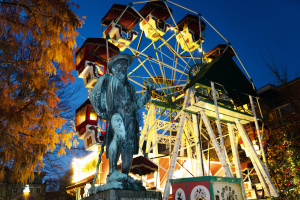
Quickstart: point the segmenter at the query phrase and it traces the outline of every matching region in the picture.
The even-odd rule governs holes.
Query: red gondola
[[[170,16],[170,14],[167,7],[166,6],[162,1],[155,1],[153,2],[148,2],[139,12],[143,17],[147,17],[151,12],[151,15],[165,22]],[[171,13],[172,11],[169,7],[170,11]]]
[[[163,2],[159,1],[154,1],[156,2],[149,2],[139,11],[140,13],[146,20],[141,21],[140,24],[141,29],[145,32],[145,36],[150,39],[154,41],[156,41],[168,31],[171,26],[170,24],[166,23],[166,20],[170,17],[170,13],[172,11],[170,8],[170,12],[166,6]]]
[[[84,138],[86,133],[87,133],[90,126],[94,126],[97,127],[97,115],[90,102],[88,98],[80,107],[76,109],[76,115],[75,113],[76,121],[76,131],[79,139],[80,139]]]
[[[122,30],[126,33],[127,33],[133,29],[138,23],[140,19],[139,15],[131,8],[129,6],[127,9],[126,8],[127,6],[125,5],[117,4],[113,4],[113,5],[107,13],[102,19],[102,25],[109,26],[113,21],[116,22],[121,15],[125,9],[126,9],[126,11],[125,12],[120,19],[119,18],[118,24],[122,25],[125,29]]]
[[[84,81],[85,87],[89,88],[93,88],[94,84],[95,84],[98,77],[106,73],[106,65],[107,55],[106,40],[102,38],[87,38],[84,43],[81,47],[76,53],[76,68],[78,77],[83,79]],[[109,58],[120,53],[119,49],[115,46],[109,42],[108,43],[108,52]]]
[[[101,145],[103,141],[106,128],[106,124],[104,120],[100,120],[102,126],[101,129],[103,130],[99,130],[97,124],[98,126],[98,117],[89,100],[88,98],[76,111],[75,117],[76,119],[76,130],[78,138],[84,140],[84,142],[86,150],[92,150],[95,145]]]
[[[176,37],[177,41],[180,43],[181,47],[184,51],[189,51],[191,52],[200,47],[200,40],[204,41],[204,37],[202,37],[202,35],[200,39],[200,30],[202,33],[206,28],[206,24],[201,20],[200,22],[199,16],[195,15],[187,14],[186,16],[177,23],[178,29],[179,27],[179,32]],[[200,23],[201,25],[201,31],[200,28]]]
[[[126,46],[129,46],[133,40],[137,37],[138,33],[138,32],[133,30],[133,29],[138,23],[140,19],[139,15],[131,8],[124,5],[117,4],[113,4],[113,5],[108,12],[102,19],[102,25],[108,26],[107,27],[103,32],[103,37],[106,38],[108,34],[110,39],[109,41],[120,49],[120,51],[124,51],[126,48]],[[125,37],[123,33],[127,34],[127,37],[126,35]],[[127,10],[124,12],[125,8]]]

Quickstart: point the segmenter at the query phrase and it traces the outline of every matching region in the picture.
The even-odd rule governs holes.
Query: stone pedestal
[[[144,191],[124,190],[106,190],[90,196],[83,199],[84,200],[162,200],[162,196],[160,192],[152,191]]]

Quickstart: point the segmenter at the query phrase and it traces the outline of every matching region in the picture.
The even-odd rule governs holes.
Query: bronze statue
[[[147,90],[141,97],[137,95],[134,86],[129,83],[127,79],[127,70],[133,61],[131,55],[121,53],[111,58],[108,64],[109,72],[113,75],[107,74],[100,77],[94,87],[90,95],[90,100],[98,116],[107,120],[108,125],[105,136],[106,150],[106,155],[109,160],[109,172],[106,185],[109,184],[108,186],[104,187],[100,190],[113,189],[138,189],[139,186],[135,185],[132,178],[128,174],[130,170],[133,155],[138,153],[139,143],[139,134],[138,111],[141,108],[150,100],[153,83],[151,79],[148,80],[146,84]],[[117,163],[121,154],[122,166],[122,173],[118,172]]]

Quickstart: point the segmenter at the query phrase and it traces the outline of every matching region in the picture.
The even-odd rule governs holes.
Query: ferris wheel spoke
[[[158,60],[160,60],[158,55],[156,47],[154,41],[152,41],[152,42],[155,52],[157,59]],[[164,78],[164,71],[163,71],[161,62],[160,61],[159,65],[161,72],[161,73]]]
[[[166,40],[159,46],[158,47],[157,49],[159,49],[164,45],[171,39],[175,36],[176,36],[176,32],[173,32],[175,33],[171,35],[173,36],[171,36]]]
[[[146,91],[148,90],[143,90],[143,89],[145,86],[136,81],[129,77],[128,78],[129,80],[138,85],[142,87],[142,90],[138,91],[137,92],[137,93],[141,93]],[[161,97],[163,96],[161,95],[154,90],[153,92],[152,90],[152,92]],[[163,87],[162,90],[164,89]]]
[[[174,53],[174,58],[175,62],[172,64],[175,65],[175,69],[177,69],[178,62],[178,58]],[[173,75],[174,83],[175,83],[176,74],[176,70],[173,71]],[[178,53],[179,47],[179,42],[176,41],[177,45],[176,47],[175,45],[176,49],[177,53]]]
[[[129,80],[138,85],[142,87],[143,89],[144,87],[144,85],[143,85],[129,77],[127,77]]]
[[[139,67],[142,66],[143,66],[143,67],[151,78],[152,76],[152,75],[144,64],[144,61],[145,63],[148,59],[149,61],[149,58],[147,58],[143,61],[142,62],[138,56],[137,58],[140,63]],[[133,52],[131,53],[134,53],[133,49],[129,49]]]
[[[131,4],[138,4],[152,2],[159,1],[161,0],[148,0],[146,1],[134,2]]]
[[[147,58],[142,62],[138,56],[137,58],[140,63],[139,67],[141,65],[152,79],[154,82],[155,83],[159,86],[157,87],[163,87],[160,85],[159,84],[156,80],[156,79],[153,78],[153,76],[144,64],[145,61],[149,60],[149,58]],[[154,69],[153,68],[151,64],[150,62],[151,67],[152,67],[153,71],[155,74],[155,76],[157,76]],[[133,52],[132,48],[131,51]],[[143,85],[142,87],[144,87]]]
[[[142,67],[143,65],[143,67],[150,77],[154,77],[152,75],[144,64],[145,61],[150,60],[147,58],[143,61],[142,62],[138,56],[137,58],[140,63],[139,67],[141,65]],[[154,81],[156,84],[158,83],[154,80]],[[130,50],[133,52],[133,51],[131,48]]]
[[[144,31],[143,30],[140,36],[138,44],[136,49],[139,50],[142,39],[144,34],[143,35]],[[136,54],[138,53],[136,51],[135,56],[138,56]]]
[[[124,46],[129,49],[135,52],[137,52],[142,55],[151,59],[148,61],[154,61],[158,63],[163,63],[162,62],[150,56],[146,55],[146,54],[136,50],[133,48],[124,44],[123,44],[120,42],[114,39],[110,39],[113,41]],[[188,75],[187,73],[178,69],[173,69],[175,68],[165,63],[162,64],[165,64],[168,68],[176,70],[176,71],[186,75]]]
[[[161,87],[162,89],[162,87],[161,83],[157,82],[157,81],[153,76],[152,79],[154,79],[154,80],[160,89]],[[149,59],[149,63],[156,77],[158,77],[150,61]],[[159,83],[159,84],[158,85],[158,83]]]
[[[184,67],[182,64],[178,63],[178,59],[176,55],[175,59],[176,61],[175,62],[175,66],[176,67],[172,66],[173,72],[174,72],[178,71],[177,66],[177,65],[183,68],[185,69],[183,70],[187,70],[187,67]],[[164,56],[170,60],[173,60],[173,64],[174,62],[175,61],[166,54],[161,51],[160,51]],[[184,74],[187,75],[187,73]]]
[[[141,55],[140,52],[142,53],[148,49],[152,44],[151,42],[141,51],[139,51],[139,48],[136,49],[135,54],[137,56]]]
[[[175,66],[176,67],[172,66],[172,72],[174,73],[174,77],[177,77],[176,76],[176,71],[178,71],[177,66],[177,65],[183,68],[185,69],[183,70],[187,70],[187,67],[185,67],[179,63],[178,62],[178,58],[175,54],[175,61],[176,59],[175,64]],[[159,50],[165,57],[172,61],[172,59],[174,64],[174,59],[170,58],[168,55],[163,52]],[[187,73],[184,74],[187,75]],[[172,78],[174,79],[176,78]]]
[[[180,5],[173,2],[169,0],[166,1],[170,3],[171,3],[186,10],[191,12],[195,14],[199,14],[199,13],[189,9]]]
[[[136,67],[128,73],[128,77],[129,76],[133,73],[141,66],[148,60],[150,59],[148,58],[147,58],[143,61]]]

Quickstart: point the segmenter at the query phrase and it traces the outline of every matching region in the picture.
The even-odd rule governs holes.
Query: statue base
[[[143,185],[142,181],[140,180],[134,180],[132,177],[122,173],[115,171],[115,172],[108,175],[106,181],[108,182],[105,184],[97,187],[93,187],[89,188],[89,195],[98,194],[96,193],[102,192],[108,190],[132,190],[145,191],[146,189]]]
[[[105,190],[107,191],[103,191],[85,198],[82,199],[85,200],[162,200],[162,196],[160,192],[152,191],[145,191],[125,190]]]

